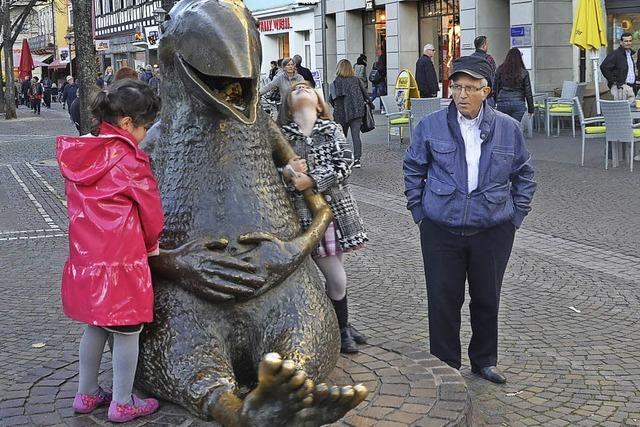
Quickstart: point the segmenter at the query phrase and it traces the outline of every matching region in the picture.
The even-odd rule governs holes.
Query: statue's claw
[[[290,360],[284,360],[276,353],[269,353],[263,359],[259,366],[258,379],[258,385],[244,400],[241,412],[241,424],[249,426],[266,426],[275,423],[282,425],[283,421],[295,419],[297,413],[312,402],[311,395],[313,388],[313,381],[307,378],[307,374],[301,370],[297,370],[294,362]]]
[[[341,418],[349,411],[357,406],[366,399],[368,392],[367,388],[360,384],[353,386],[346,386],[342,387],[334,386],[329,387],[324,383],[316,385],[312,393],[313,399],[312,404],[299,412],[293,425],[308,427],[314,427],[334,422]]]

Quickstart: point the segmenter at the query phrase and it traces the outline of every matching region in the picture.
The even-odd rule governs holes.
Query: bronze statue
[[[165,228],[161,241],[161,255],[151,259],[154,278],[156,311],[154,323],[146,327],[142,335],[137,385],[161,398],[182,405],[197,416],[231,426],[315,426],[333,422],[364,400],[368,392],[364,386],[330,387],[314,384],[327,376],[334,367],[339,353],[339,334],[334,313],[309,256],[331,219],[331,212],[321,196],[310,191],[304,195],[314,215],[314,223],[303,233],[276,167],[285,165],[295,154],[270,118],[257,108],[261,49],[256,23],[240,0],[182,0],[170,11],[170,19],[163,24],[159,52],[164,77],[162,84],[163,104],[160,121],[150,131],[147,142],[162,195],[165,212]]]

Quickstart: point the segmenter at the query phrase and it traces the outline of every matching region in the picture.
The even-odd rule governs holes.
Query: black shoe
[[[359,159],[358,159],[354,160],[354,162],[353,167],[356,168],[361,168],[361,163]]]
[[[498,384],[502,384],[506,383],[506,378],[496,366],[487,366],[489,367],[480,368],[472,367],[472,372],[479,375],[483,378],[491,382]]]
[[[349,330],[350,328],[351,335],[354,341],[358,344],[367,344],[367,337],[361,333],[354,327],[350,324],[348,326]]]
[[[357,347],[356,342],[352,336],[351,331],[349,327],[345,327],[340,331],[341,339],[341,353],[350,353],[348,354],[358,353],[359,351]]]

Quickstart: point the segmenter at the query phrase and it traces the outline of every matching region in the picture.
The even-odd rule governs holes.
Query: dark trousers
[[[362,118],[358,118],[350,121],[350,122],[341,124],[345,138],[347,137],[350,129],[351,129],[351,136],[353,143],[353,150],[354,160],[360,160],[362,151],[362,144],[361,140],[360,129],[362,125]]]
[[[38,112],[36,113],[40,114],[41,108],[41,99],[39,99],[33,98],[31,101],[31,107],[33,111],[34,112]]]
[[[516,121],[521,122],[523,117],[526,112],[526,105],[525,101],[513,100],[515,101],[499,101],[497,104],[497,110],[503,113],[508,115],[516,120]]]
[[[451,233],[425,218],[420,225],[421,241],[427,287],[430,349],[431,353],[455,369],[461,368],[461,347],[460,340],[461,310],[465,297],[465,280],[469,281],[470,307],[472,335],[468,351],[472,367],[480,368],[497,365],[498,325],[498,313],[502,281],[512,248],[515,232],[515,226],[508,222],[488,229],[472,236],[459,236]]]

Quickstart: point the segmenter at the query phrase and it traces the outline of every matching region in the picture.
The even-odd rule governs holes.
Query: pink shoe
[[[143,416],[149,415],[155,412],[159,408],[159,404],[158,400],[151,398],[141,399],[134,395],[132,395],[133,404],[124,404],[112,401],[109,407],[108,414],[108,419],[112,422],[118,423],[127,422]]]
[[[76,393],[73,403],[73,408],[75,412],[84,414],[89,413],[99,407],[109,405],[112,399],[112,394],[99,387],[96,394],[86,394]]]

